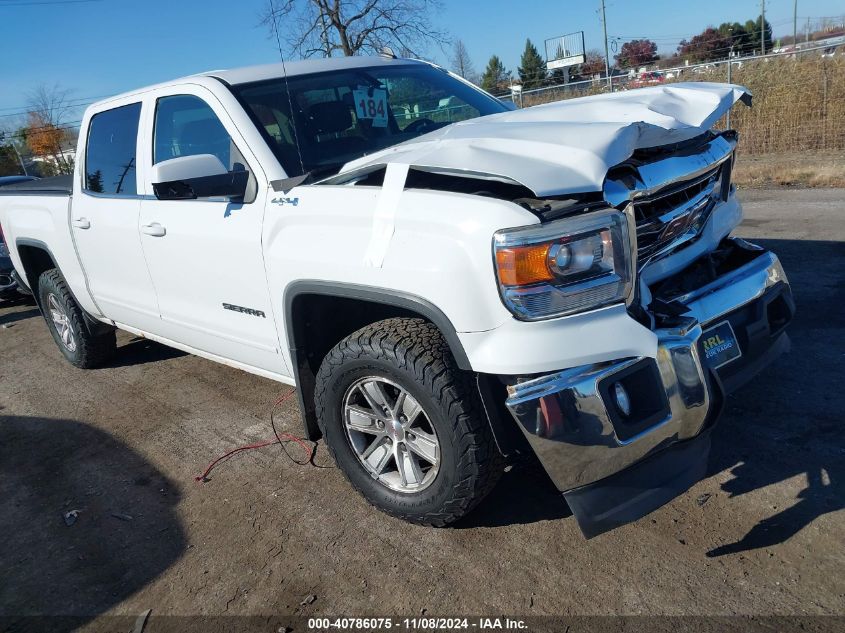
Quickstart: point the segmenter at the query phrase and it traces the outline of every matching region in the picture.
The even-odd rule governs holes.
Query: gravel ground
[[[845,337],[845,190],[761,190],[744,192],[746,220],[737,232],[777,251],[793,284],[798,313],[790,331],[794,349],[729,400],[726,413],[715,432],[709,475],[688,492],[642,520],[587,541],[543,473],[528,465],[512,469],[477,511],[452,529],[432,529],[409,525],[376,512],[356,495],[337,470],[295,465],[276,446],[242,454],[224,463],[206,484],[193,481],[212,458],[235,446],[270,437],[269,408],[287,387],[123,334],[119,355],[108,369],[80,371],[63,361],[35,308],[25,305],[0,308],[0,616],[73,614],[83,627],[128,630],[136,615],[150,609],[155,615],[563,615],[845,615],[845,436],[843,430]],[[276,413],[280,429],[298,433],[298,412],[293,398]],[[131,617],[130,626],[103,625],[106,614]],[[332,466],[324,450],[318,450],[317,463]],[[63,517],[78,509],[71,526]]]

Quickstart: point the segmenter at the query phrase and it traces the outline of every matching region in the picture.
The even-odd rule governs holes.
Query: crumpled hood
[[[697,82],[681,83],[567,100],[459,122],[347,164],[340,173],[360,170],[368,166],[398,163],[431,170],[472,174],[516,181],[541,196],[602,190],[607,170],[627,159],[636,149],[670,144],[686,140],[707,131],[739,99],[750,105],[750,92],[744,87],[726,84]]]

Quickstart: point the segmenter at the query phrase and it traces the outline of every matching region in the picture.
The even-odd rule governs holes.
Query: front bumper
[[[790,288],[777,256],[760,249],[758,257],[677,299],[688,310],[669,327],[657,328],[658,345],[656,357],[638,357],[573,368],[509,385],[506,404],[557,488],[563,492],[587,537],[643,516],[688,488],[704,474],[709,446],[706,433],[720,413],[724,395],[755,375],[790,344],[784,330],[794,311]],[[742,355],[718,368],[709,367],[705,357],[703,336],[708,328],[726,321],[730,323]],[[629,397],[627,415],[614,397],[614,385],[621,383]]]

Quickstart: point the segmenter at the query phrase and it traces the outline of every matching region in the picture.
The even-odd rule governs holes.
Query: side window
[[[136,147],[141,104],[136,103],[102,112],[93,116],[90,123],[85,157],[85,189],[92,192],[131,196],[137,194],[136,171]]]
[[[175,95],[158,99],[155,116],[154,147],[153,163],[156,163],[179,157],[203,154],[211,154],[217,157],[230,171],[233,167],[231,138],[218,118],[208,104],[201,99],[191,95]]]

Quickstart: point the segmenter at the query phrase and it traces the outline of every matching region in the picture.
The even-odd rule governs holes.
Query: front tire
[[[58,347],[67,360],[76,367],[88,369],[102,366],[116,351],[116,339],[114,329],[99,335],[92,335],[85,324],[82,310],[73,297],[64,279],[58,269],[52,269],[44,272],[39,278],[38,289],[41,308],[50,331]]]
[[[441,334],[434,325],[421,319],[395,318],[374,323],[345,338],[326,355],[316,376],[315,405],[319,424],[331,454],[354,488],[376,507],[392,516],[423,525],[444,526],[457,520],[474,508],[494,486],[500,475],[502,463],[470,374],[458,368]]]

